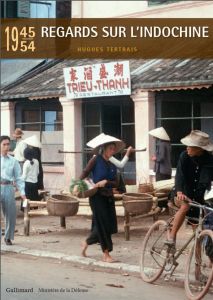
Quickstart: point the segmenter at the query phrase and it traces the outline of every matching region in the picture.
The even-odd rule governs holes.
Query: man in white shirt
[[[12,245],[12,241],[14,237],[16,218],[16,211],[15,194],[14,183],[22,195],[21,196],[22,200],[26,199],[25,192],[25,187],[24,182],[21,177],[21,169],[19,164],[17,160],[13,157],[8,154],[10,145],[10,138],[7,136],[1,136],[0,140],[1,142],[1,197],[0,202],[3,213],[5,220],[5,241],[6,245]],[[1,231],[0,234],[1,236]]]
[[[21,166],[22,169],[24,161],[25,160],[24,155],[24,150],[26,147],[27,146],[22,137],[24,133],[23,132],[20,128],[16,128],[14,133],[13,136],[15,137],[16,141],[16,146],[13,153],[14,153],[14,157],[18,160]]]

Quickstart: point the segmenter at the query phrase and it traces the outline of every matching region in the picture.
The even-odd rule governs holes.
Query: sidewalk
[[[2,237],[1,248],[2,251],[18,253],[26,255],[31,255],[41,257],[47,257],[71,262],[77,265],[82,265],[94,268],[101,268],[109,270],[113,269],[123,273],[134,273],[139,275],[139,265],[141,246],[144,237],[148,229],[151,225],[153,223],[152,218],[142,219],[138,219],[136,223],[143,224],[142,228],[131,229],[130,234],[130,241],[125,241],[124,236],[123,217],[118,217],[118,234],[113,235],[113,239],[114,249],[111,256],[118,262],[110,264],[101,261],[102,255],[100,245],[93,245],[89,247],[87,252],[88,258],[81,257],[81,251],[80,244],[88,235],[90,231],[91,221],[91,216],[75,216],[66,218],[66,229],[60,228],[60,217],[44,216],[31,217],[30,236],[24,236],[23,231],[24,227],[23,222],[23,217],[18,217],[17,220],[15,239],[12,246],[6,246]],[[179,234],[179,244],[184,242],[184,239],[191,233],[191,229],[183,226]],[[185,261],[187,253],[181,257],[177,273],[182,277],[184,271]],[[160,217],[165,219],[169,216],[160,216]]]

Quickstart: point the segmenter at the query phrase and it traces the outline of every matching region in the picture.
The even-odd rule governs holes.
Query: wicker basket
[[[144,184],[139,184],[138,188],[138,192],[141,193],[153,193],[154,191],[154,189],[153,184],[149,183],[142,183]]]
[[[79,201],[76,199],[70,196],[66,195],[52,195],[47,201],[47,210],[49,214],[49,215],[56,216],[72,216],[77,214],[79,206]]]
[[[94,188],[87,190],[83,192],[79,192],[75,195],[79,198],[84,198],[91,197],[96,194],[96,193],[98,189],[99,188]]]
[[[142,193],[127,193],[123,194],[123,205],[127,213],[148,213],[151,209],[153,205],[153,198],[150,194]]]

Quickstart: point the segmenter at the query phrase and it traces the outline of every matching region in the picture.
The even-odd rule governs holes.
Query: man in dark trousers
[[[213,151],[213,143],[210,142],[209,135],[201,131],[197,130],[190,131],[192,132],[180,141],[188,147],[180,156],[177,168],[175,180],[175,190],[176,196],[175,203],[179,208],[178,212],[175,215],[171,232],[170,231],[170,236],[166,243],[170,245],[175,244],[176,236],[177,233],[184,221],[186,214],[191,218],[196,218],[199,216],[199,209],[194,207],[190,207],[189,203],[184,200],[190,199],[199,203],[204,204],[204,195],[206,190],[210,190],[211,186],[211,180],[213,180],[213,155],[209,152]]]

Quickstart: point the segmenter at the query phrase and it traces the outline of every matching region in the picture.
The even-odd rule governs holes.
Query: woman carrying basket
[[[109,135],[101,134],[89,142],[87,145],[93,148],[100,153],[100,147],[101,149],[101,153],[91,159],[84,170],[80,177],[82,179],[87,178],[91,172],[92,178],[98,190],[95,195],[89,198],[90,205],[93,215],[93,222],[94,222],[91,233],[82,246],[82,255],[86,257],[86,251],[89,245],[100,243],[103,254],[103,261],[110,263],[114,261],[109,253],[113,250],[113,245],[111,237],[112,234],[117,233],[117,220],[116,216],[115,205],[112,188],[117,187],[116,176],[117,171],[115,166],[109,160],[113,155],[123,149],[125,145],[122,141]]]

